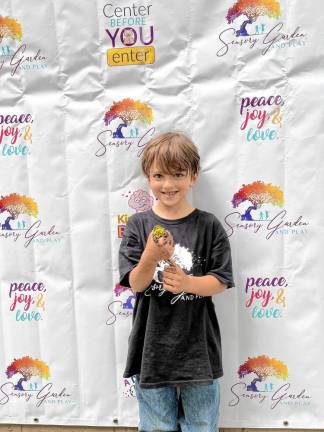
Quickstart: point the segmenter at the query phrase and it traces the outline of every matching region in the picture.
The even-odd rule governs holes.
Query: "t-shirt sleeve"
[[[214,276],[221,282],[227,285],[227,288],[233,287],[235,285],[233,280],[232,265],[231,253],[230,244],[227,236],[224,229],[218,220],[215,218],[213,223],[212,234],[212,242],[209,263],[206,274],[209,274]]]
[[[140,237],[140,233],[136,222],[132,216],[128,221],[122,239],[119,250],[119,261],[120,285],[130,287],[129,278],[129,274],[132,269],[136,266],[140,259],[143,249],[142,243]]]

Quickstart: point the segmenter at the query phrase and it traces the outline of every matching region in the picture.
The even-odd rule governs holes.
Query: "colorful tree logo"
[[[288,377],[288,369],[286,365],[282,362],[278,360],[270,358],[264,355],[263,355],[252,358],[248,358],[246,362],[239,367],[238,374],[241,379],[247,375],[253,373],[258,376],[252,380],[251,384],[247,386],[247,390],[257,392],[259,391],[256,386],[256,383],[264,381],[269,377],[275,377],[279,379],[286,380]]]
[[[4,224],[2,224],[2,230],[13,230],[9,224],[10,220],[16,220],[20,214],[25,214],[37,217],[38,213],[38,208],[37,204],[33,199],[26,196],[20,195],[14,193],[4,197],[2,195],[0,201],[0,214],[6,211],[10,214],[7,218]]]
[[[145,103],[128,98],[121,101],[112,103],[113,104],[105,114],[104,118],[104,122],[107,127],[111,122],[117,118],[121,119],[122,123],[118,126],[115,132],[113,132],[113,138],[124,138],[121,129],[130,125],[135,120],[139,121],[145,124],[150,124],[153,120],[153,115],[151,107]]]
[[[249,35],[246,29],[247,24],[251,24],[257,20],[261,16],[267,16],[270,18],[278,18],[281,14],[279,1],[275,0],[238,0],[228,11],[226,18],[229,24],[233,22],[236,18],[242,15],[246,16],[248,19],[244,21],[241,25],[240,29],[236,31],[236,36],[249,36]]]
[[[24,389],[21,382],[30,380],[33,376],[42,378],[49,379],[50,375],[49,367],[43,361],[29,357],[30,356],[26,356],[19,359],[15,359],[8,367],[6,371],[7,378],[10,379],[13,375],[17,374],[21,374],[22,376],[14,387],[15,390],[19,390],[24,391]]]
[[[231,202],[234,208],[238,207],[242,202],[247,201],[251,202],[253,206],[249,206],[243,215],[241,215],[241,219],[250,221],[255,220],[252,218],[251,211],[256,210],[264,204],[269,203],[275,206],[283,207],[284,201],[284,195],[280,188],[271,184],[272,183],[266,184],[261,181],[256,181],[252,183],[247,185],[243,184],[241,189],[236,193],[235,193]]]
[[[20,41],[21,40],[23,35],[22,32],[21,25],[14,19],[7,17],[0,16],[0,44],[4,38],[10,38],[14,40],[16,39]]]

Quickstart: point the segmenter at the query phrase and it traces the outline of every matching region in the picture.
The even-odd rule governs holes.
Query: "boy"
[[[194,208],[187,198],[188,191],[196,182],[200,167],[200,158],[196,147],[188,137],[179,133],[164,133],[150,140],[142,155],[142,169],[157,200],[157,204],[150,210],[132,215],[129,219],[121,244],[119,258],[121,285],[128,286],[136,293],[132,330],[129,339],[129,349],[124,377],[135,376],[135,388],[139,406],[139,431],[177,431],[179,426],[183,432],[218,431],[219,385],[218,380],[222,373],[220,332],[211,296],[233,286],[230,249],[224,229],[212,214]]]

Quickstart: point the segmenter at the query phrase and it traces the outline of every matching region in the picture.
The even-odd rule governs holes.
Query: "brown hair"
[[[150,140],[146,146],[142,156],[141,165],[142,163],[142,170],[147,177],[149,176],[151,167],[155,162],[160,167],[163,172],[170,173],[179,170],[184,170],[192,176],[198,174],[200,169],[200,159],[197,148],[190,138],[179,132],[167,132],[156,136]]]

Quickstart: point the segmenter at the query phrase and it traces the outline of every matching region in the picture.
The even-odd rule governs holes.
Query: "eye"
[[[176,178],[181,178],[185,176],[184,173],[176,173],[174,174]]]
[[[153,178],[155,179],[159,179],[162,178],[162,175],[157,173],[155,174],[153,174]]]

